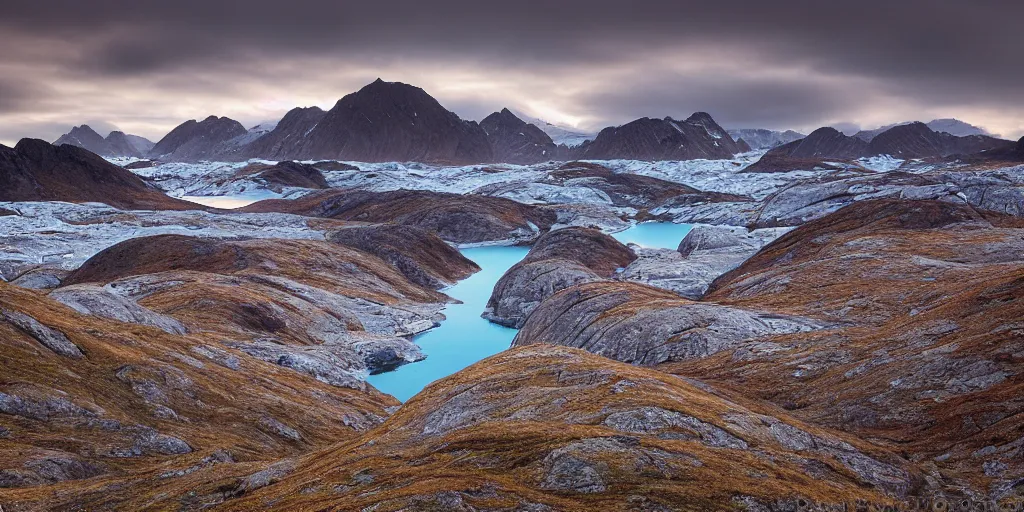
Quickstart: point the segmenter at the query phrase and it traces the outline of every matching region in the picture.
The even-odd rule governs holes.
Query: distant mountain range
[[[758,162],[746,169],[751,172],[774,172],[830,166],[834,164],[875,156],[886,155],[905,160],[977,155],[992,151],[1012,157],[1013,142],[984,135],[957,136],[934,130],[924,123],[915,122],[895,126],[875,135],[868,142],[859,136],[848,136],[831,127],[819,128],[806,137],[777,147],[767,152]]]
[[[210,160],[239,161],[254,158],[277,160],[343,160],[372,162],[401,161],[458,164],[502,162],[528,164],[551,160],[624,158],[650,160],[708,158],[727,158],[750,149],[745,143],[737,143],[709,114],[698,113],[683,121],[644,118],[592,135],[530,118],[525,120],[508,109],[493,113],[479,123],[461,119],[420,88],[397,82],[378,80],[341,99],[328,112],[316,107],[291,109],[279,122],[262,123],[248,130],[235,120],[217,116],[183,122],[151,147],[119,144],[117,132],[104,139],[86,126],[77,127],[54,143],[75,145],[107,157],[130,156],[165,161],[191,161]],[[129,142],[136,139],[120,134]]]
[[[761,129],[724,130],[709,114],[698,112],[684,120],[643,118],[592,134],[549,123],[504,109],[488,116],[479,123],[461,119],[419,87],[380,79],[341,99],[328,112],[316,107],[291,109],[280,121],[263,123],[248,129],[231,118],[214,116],[184,122],[154,144],[144,138],[115,131],[104,138],[86,125],[76,127],[53,143],[78,146],[102,156],[147,158],[162,161],[241,161],[254,158],[277,160],[413,161],[448,164],[505,163],[530,164],[544,161],[581,159],[600,160],[620,159],[655,160],[725,159],[752,149],[769,150],[760,166],[783,167],[805,166],[819,160],[847,160],[886,154],[905,159],[939,157],[998,149],[1009,144],[974,126],[955,119],[939,119],[926,123],[902,123],[847,136],[834,129],[819,129],[806,137],[798,132]]]
[[[806,135],[800,133],[792,130],[781,131],[777,131],[765,129],[735,129],[727,131],[735,141],[744,140],[753,150],[761,150],[770,149],[805,137]]]
[[[82,125],[73,128],[70,132],[62,136],[53,143],[57,145],[68,144],[86,149],[98,155],[110,157],[141,157],[147,154],[152,150],[154,143],[140,136],[126,134],[120,131],[111,131],[105,139],[87,125]]]
[[[947,119],[936,119],[924,124],[933,131],[961,137],[976,135],[992,136],[992,134],[982,128],[970,124],[956,119],[945,118]],[[869,142],[876,136],[894,127],[911,124],[913,122],[904,122],[885,126],[872,130],[862,130],[853,136]]]
[[[575,147],[580,145],[588,140],[592,140],[596,137],[596,133],[589,132],[562,125],[554,124],[538,118],[529,116],[517,111],[512,111],[516,116],[527,123],[532,124],[547,134],[555,144],[570,147]]]

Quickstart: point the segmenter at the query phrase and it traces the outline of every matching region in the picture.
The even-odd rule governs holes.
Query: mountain
[[[52,144],[59,145],[68,144],[86,149],[98,155],[106,157],[143,157],[152,147],[153,143],[142,137],[126,134],[120,131],[113,131],[105,138],[101,136],[88,125],[74,126],[70,132],[61,136]]]
[[[831,127],[827,127],[816,130],[804,138],[785,145],[779,148],[780,152],[785,152],[788,156],[796,158],[819,158],[846,159],[856,159],[867,155],[869,151],[869,145],[858,138],[847,136]]]
[[[975,126],[959,120],[951,118],[933,120],[926,124],[929,128],[937,132],[941,132],[960,137],[975,135],[979,135],[992,136],[992,134],[983,128]]]
[[[1024,137],[1022,137],[1012,148],[1008,148],[1007,152],[1007,157],[1011,158],[1016,161],[1024,161]]]
[[[738,143],[706,113],[698,112],[684,121],[677,121],[669,117],[662,119],[642,118],[618,127],[604,128],[594,140],[583,144],[576,151],[575,157],[581,159],[683,160],[698,159],[725,159],[749,150],[749,146]]]
[[[734,129],[728,131],[729,135],[736,141],[743,140],[754,150],[760,150],[771,149],[807,136],[792,130],[779,131],[764,129]]]
[[[528,124],[506,108],[487,116],[480,124],[481,128],[485,131],[493,152],[493,159],[498,162],[509,163],[529,164],[556,159],[564,151],[559,148],[546,133],[533,124]]]
[[[571,148],[579,146],[588,140],[592,140],[596,137],[596,133],[587,132],[564,126],[551,123],[541,119],[525,115],[521,112],[512,112],[518,117],[524,121],[537,127],[546,133],[556,145],[564,145]]]
[[[1024,162],[1024,137],[1023,137],[1015,143],[1008,144],[999,148],[988,150],[965,156],[960,160],[966,163],[971,164],[1004,163],[1013,163]]]
[[[151,157],[165,160],[178,161],[195,161],[209,159],[224,151],[224,144],[233,139],[244,136],[249,132],[237,121],[224,117],[210,116],[201,122],[189,120],[175,128],[158,142],[149,153]]]
[[[783,145],[770,150],[757,162],[746,168],[746,172],[781,172],[830,166],[826,161],[835,161],[852,160],[870,155],[869,143],[855,136],[848,136],[832,127],[823,127],[814,131],[806,137]]]
[[[155,143],[144,137],[130,134],[124,134],[125,137],[130,145],[141,155],[147,155],[155,145]]]
[[[974,135],[959,137],[943,132],[936,132],[923,123],[915,122],[894,127],[874,137],[870,143],[870,155],[890,155],[903,159],[943,157],[959,154],[972,154],[1008,146],[1012,144],[1007,141],[983,135]]]
[[[270,132],[255,140],[245,148],[244,152],[247,156],[271,159],[284,159],[297,154],[297,148],[305,141],[305,137],[314,129],[326,113],[321,109],[317,107],[300,108],[291,109],[275,126]]]
[[[248,129],[245,135],[235,138],[231,142],[239,146],[245,146],[272,132],[276,128],[280,121],[265,121]]]
[[[201,209],[199,205],[171,198],[146,183],[129,171],[111,163],[86,149],[68,144],[57,146],[35,139],[22,139],[13,149],[0,145],[0,201],[42,201],[99,202],[123,209]]]
[[[926,124],[928,128],[936,132],[940,132],[960,137],[976,135],[992,136],[987,130],[953,118],[946,118],[944,119],[935,119]],[[878,135],[886,131],[899,126],[914,124],[914,122],[903,122],[885,126],[872,130],[862,130],[853,135],[865,141],[869,142]]]
[[[747,168],[747,172],[776,172],[830,166],[830,162],[840,162],[880,155],[888,155],[905,160],[910,159],[945,157],[956,155],[967,155],[1011,146],[1011,142],[987,136],[975,135],[960,137],[933,131],[925,123],[916,122],[893,127],[877,135],[867,142],[860,135],[848,136],[831,127],[819,128],[803,139],[783,145],[769,151],[757,162]]]
[[[68,144],[85,149],[102,156],[111,156],[113,151],[109,143],[100,135],[87,125],[73,127],[71,131],[57,139],[53,144],[59,146],[64,144]]]
[[[125,133],[120,131],[112,131],[107,137],[105,141],[110,146],[111,154],[102,156],[119,156],[140,157],[144,154],[139,151]]]
[[[484,131],[477,123],[463,120],[445,108],[422,89],[399,82],[388,82],[379,79],[356,92],[343,97],[306,136],[296,155],[299,159],[330,159],[372,162],[397,161],[413,161],[447,163],[477,163],[491,161],[493,154]]]

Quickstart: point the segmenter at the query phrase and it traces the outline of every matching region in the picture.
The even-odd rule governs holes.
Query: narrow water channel
[[[483,270],[443,291],[463,303],[450,305],[444,311],[446,318],[440,326],[414,338],[426,356],[426,360],[402,366],[393,371],[370,376],[367,381],[381,391],[392,395],[404,402],[419,392],[427,385],[508,348],[517,330],[492,323],[480,318],[495,284],[508,269],[527,255],[529,247],[481,247],[462,250],[463,255],[477,263]],[[612,236],[624,243],[634,243],[643,247],[675,249],[692,226],[684,224],[652,222],[640,224]]]

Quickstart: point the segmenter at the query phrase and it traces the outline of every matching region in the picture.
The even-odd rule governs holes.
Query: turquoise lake
[[[660,248],[677,249],[680,242],[693,227],[689,224],[677,224],[665,222],[644,222],[636,225],[624,231],[611,235],[624,244],[633,243],[640,246],[650,248]]]
[[[427,358],[421,361],[404,365],[392,371],[369,376],[368,382],[381,391],[392,395],[404,402],[435,380],[445,377],[509,347],[517,331],[487,321],[480,317],[496,283],[507,270],[526,256],[530,247],[495,246],[463,249],[462,254],[479,265],[482,270],[453,286],[442,291],[463,303],[450,305],[443,310],[446,317],[441,326],[413,338]],[[612,236],[624,243],[634,243],[643,247],[676,249],[679,243],[690,229],[690,225],[666,223],[642,223]]]

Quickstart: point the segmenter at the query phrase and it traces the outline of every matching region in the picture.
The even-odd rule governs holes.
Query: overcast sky
[[[1024,2],[1017,0],[783,0],[765,1],[527,0],[492,2],[481,0],[266,1],[181,0],[162,2],[7,0],[0,16],[0,143],[11,144],[26,136],[53,140],[74,125],[90,122],[103,136],[114,126],[156,140],[182,121],[214,114],[229,116],[248,126],[279,117],[293,106],[332,106],[339,98],[378,78],[417,84],[463,118],[477,120],[504,107],[590,131],[645,116],[684,118],[696,110],[708,111],[724,126],[806,130],[849,122],[868,128],[899,121],[956,117],[1014,139],[1024,135]]]

